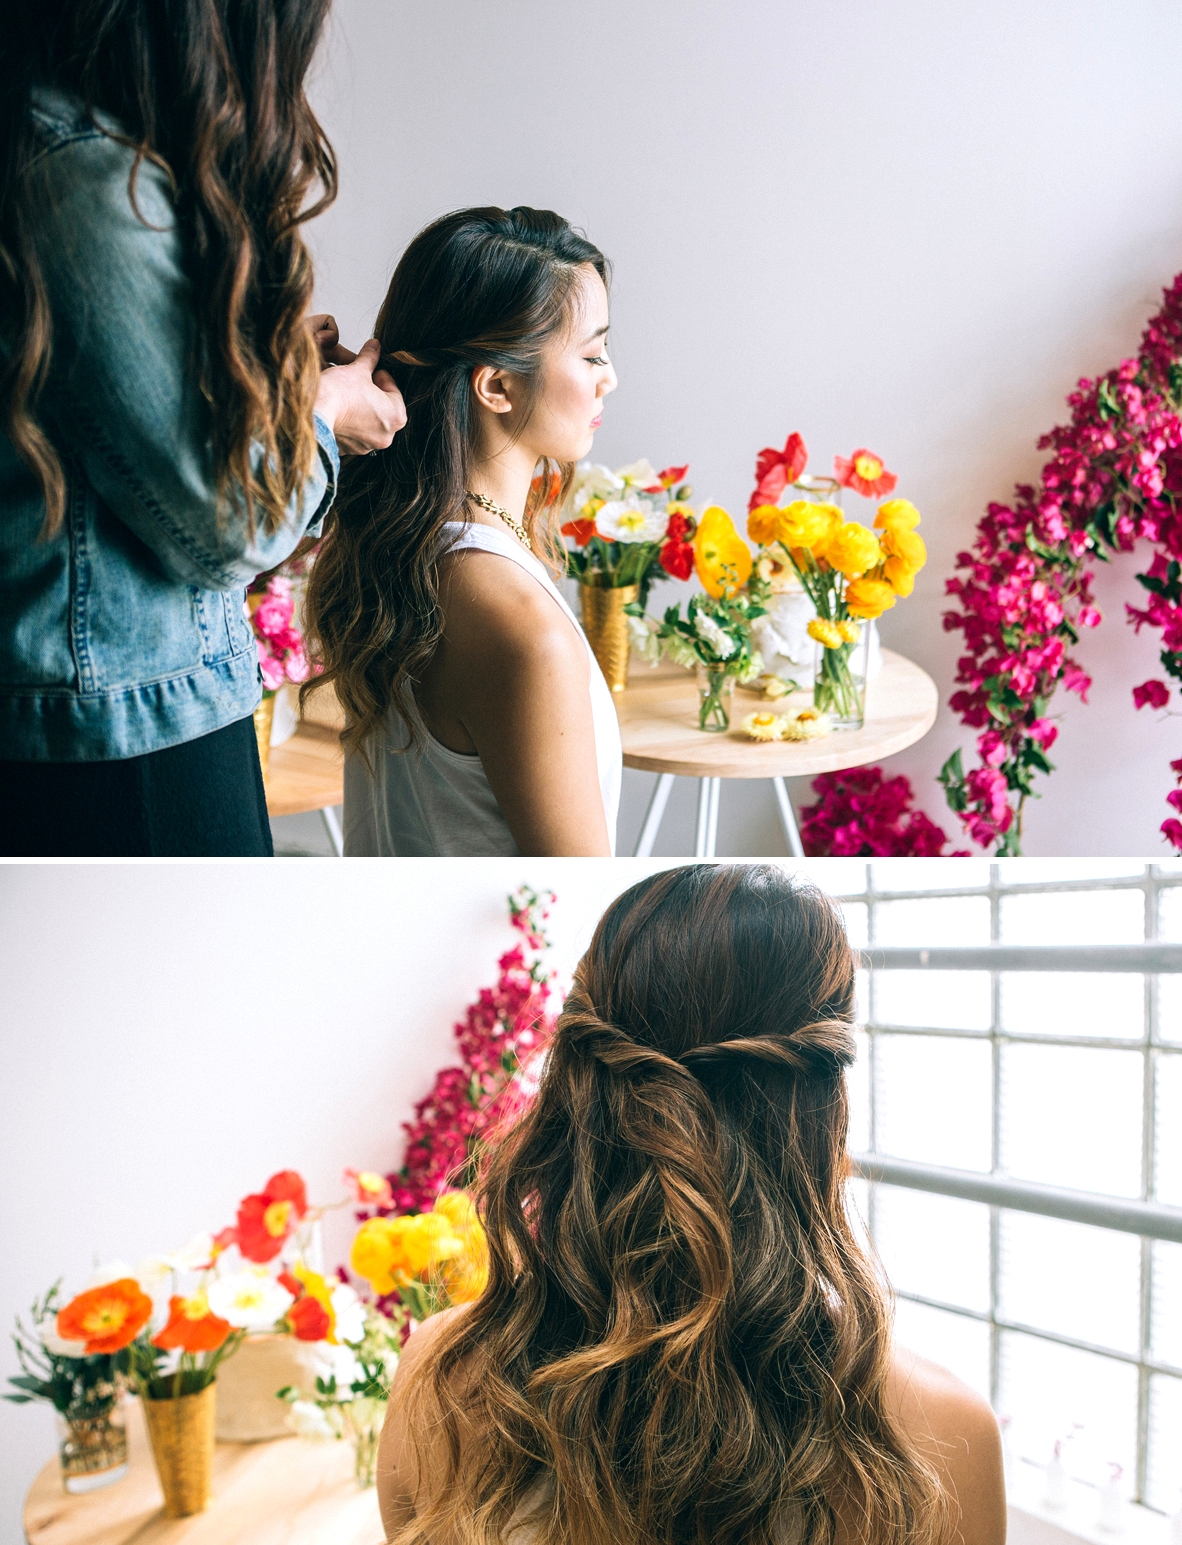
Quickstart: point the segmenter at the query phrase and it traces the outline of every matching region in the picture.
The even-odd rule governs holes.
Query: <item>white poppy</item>
[[[641,459],[623,468],[618,469],[615,475],[625,488],[643,488],[653,486],[659,483],[659,476],[648,459]]]
[[[348,1346],[325,1343],[317,1345],[317,1372],[325,1379],[335,1377],[338,1393],[347,1392],[354,1381],[360,1381],[364,1376],[361,1365],[353,1351]]]
[[[633,496],[622,500],[615,500],[604,504],[595,517],[596,533],[605,538],[625,543],[658,542],[665,536],[669,521],[668,511],[643,504]]]
[[[251,1331],[268,1330],[282,1319],[294,1301],[293,1295],[262,1267],[247,1267],[240,1271],[223,1277],[210,1284],[207,1293],[210,1310],[236,1328]]]
[[[331,1290],[331,1301],[335,1322],[334,1334],[339,1342],[357,1344],[364,1338],[366,1325],[365,1307],[356,1292],[348,1284],[340,1283]]]
[[[39,1338],[46,1352],[55,1357],[62,1358],[82,1358],[86,1356],[86,1343],[79,1341],[67,1341],[58,1336],[55,1329],[56,1317],[50,1317],[38,1327]]]
[[[116,1281],[132,1278],[138,1281],[136,1273],[128,1263],[120,1259],[114,1259],[96,1267],[91,1277],[88,1287],[92,1288],[106,1285]]]
[[[575,514],[580,514],[591,499],[606,500],[623,491],[625,485],[620,477],[613,473],[606,467],[598,464],[582,463],[576,470],[570,495]]]
[[[137,1263],[134,1274],[144,1291],[155,1296],[171,1283],[172,1277],[176,1274],[199,1271],[210,1263],[214,1250],[212,1234],[204,1233],[195,1236],[175,1251],[158,1256],[148,1257]]]
[[[700,638],[708,644],[720,661],[725,661],[735,652],[737,645],[734,639],[711,617],[703,611],[698,610],[695,615],[695,630]]]

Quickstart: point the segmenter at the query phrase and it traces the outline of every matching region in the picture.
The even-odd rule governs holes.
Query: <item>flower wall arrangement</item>
[[[1059,731],[1048,715],[1059,687],[1086,698],[1091,679],[1070,653],[1082,630],[1100,624],[1091,589],[1096,563],[1145,543],[1153,556],[1137,579],[1148,597],[1142,606],[1126,605],[1127,619],[1138,632],[1144,627],[1160,630],[1162,676],[1182,682],[1182,273],[1164,293],[1163,305],[1147,324],[1137,354],[1095,380],[1082,379],[1069,398],[1070,420],[1039,439],[1039,448],[1052,451],[1036,486],[1019,485],[1010,504],[992,503],[979,525],[972,550],[958,555],[957,572],[945,585],[958,607],[945,614],[944,628],[965,635],[951,706],[978,735],[979,765],[966,772],[958,749],[939,774],[948,800],[976,844],[1002,854],[1019,855],[1023,811],[1037,775],[1054,771],[1047,754]],[[1152,679],[1132,688],[1134,708],[1165,709],[1171,700],[1169,680]],[[1174,812],[1160,829],[1171,846],[1182,851],[1181,786],[1164,796]],[[1170,763],[1182,784],[1182,758]]]
[[[819,776],[811,785],[818,802],[800,809],[801,842],[808,856],[875,857],[921,857],[944,856],[948,836],[923,811],[913,808],[913,788],[905,775],[886,779],[881,768],[867,766]]]
[[[470,1182],[478,1146],[502,1121],[511,1120],[532,1095],[537,1062],[556,1024],[555,974],[545,962],[550,943],[544,928],[555,896],[523,886],[507,899],[511,925],[521,936],[519,943],[500,957],[498,982],[482,991],[455,1028],[461,1062],[440,1072],[431,1091],[416,1105],[413,1121],[405,1126],[407,1138],[403,1168],[386,1177],[390,1197],[372,1202],[379,1212],[428,1213],[442,1192]]]

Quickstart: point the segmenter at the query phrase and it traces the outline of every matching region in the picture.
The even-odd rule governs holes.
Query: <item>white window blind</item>
[[[898,1339],[946,1366],[989,1397],[1006,1426],[1012,1456],[1045,1465],[1057,1441],[1070,1472],[1098,1486],[1119,1463],[1128,1496],[1162,1512],[1176,1509],[1182,1480],[1182,862],[937,860],[830,861],[809,866],[814,878],[838,897],[866,967],[859,980],[859,1059],[851,1075],[851,1149],[860,1175],[851,1190],[897,1294]]]

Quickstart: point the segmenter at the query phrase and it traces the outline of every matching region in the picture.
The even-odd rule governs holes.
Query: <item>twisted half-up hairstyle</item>
[[[544,346],[570,326],[578,269],[589,264],[607,284],[610,272],[604,255],[558,214],[521,206],[507,211],[494,207],[464,209],[439,218],[416,236],[397,265],[375,326],[385,368],[391,372],[405,399],[408,423],[385,452],[346,462],[305,599],[310,653],[323,670],[304,685],[305,694],[332,682],[346,712],[345,746],[360,747],[381,725],[391,707],[402,715],[412,744],[420,733],[404,699],[439,644],[443,623],[438,597],[438,568],[445,522],[471,519],[466,497],[480,427],[470,382],[480,365],[511,371],[525,382],[523,428],[540,390]],[[537,547],[557,560],[556,535],[541,515],[561,507],[574,467],[545,467],[531,494],[525,520]]]
[[[0,426],[39,481],[46,504],[45,537],[60,528],[66,485],[59,452],[36,410],[53,350],[52,317],[35,236],[43,194],[31,173],[42,150],[30,110],[35,87],[52,85],[74,92],[106,131],[136,150],[128,187],[134,208],[137,173],[146,158],[170,177],[195,305],[195,357],[189,362],[210,409],[209,432],[221,498],[233,488],[269,533],[277,529],[316,456],[312,412],[320,374],[319,354],[304,319],[312,289],[312,268],[299,228],[336,197],[336,161],[305,96],[304,84],[331,0],[38,0],[12,6],[0,33],[0,230]]]
[[[423,1431],[414,1402],[429,1399],[436,1450],[409,1523],[394,1545],[453,1540],[488,1545],[527,1525],[540,1545],[774,1545],[827,1545],[839,1535],[872,1545],[933,1545],[946,1535],[946,1500],[938,1479],[886,1411],[890,1326],[884,1291],[849,1226],[844,1193],[854,963],[836,907],[818,891],[770,865],[680,867],[640,881],[608,908],[576,973],[531,1111],[493,1151],[481,1190],[492,1263],[487,1293],[449,1324],[409,1385],[410,1431]]]

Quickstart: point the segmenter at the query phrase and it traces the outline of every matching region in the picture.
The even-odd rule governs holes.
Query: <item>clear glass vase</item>
[[[833,730],[857,730],[863,727],[865,720],[865,707],[872,622],[857,622],[859,638],[850,642],[844,642],[835,648],[815,642],[813,695],[815,708],[828,714]]]
[[[730,728],[730,707],[732,703],[735,683],[733,674],[728,674],[728,667],[724,664],[698,663],[697,668],[697,682],[699,702],[698,729],[709,732],[725,732]]]
[[[359,1487],[366,1488],[375,1483],[378,1445],[386,1411],[386,1401],[359,1395],[343,1407],[346,1429],[354,1447],[354,1475]]]
[[[83,1493],[98,1489],[121,1479],[128,1473],[128,1447],[122,1407],[117,1403],[101,1414],[69,1412],[56,1414],[59,1442],[59,1453],[64,1489],[70,1493]]]

